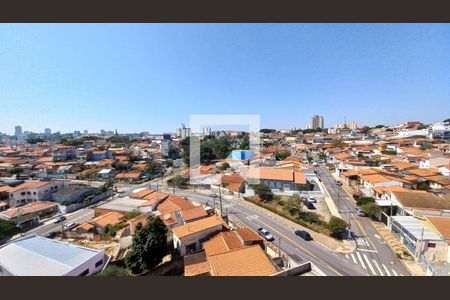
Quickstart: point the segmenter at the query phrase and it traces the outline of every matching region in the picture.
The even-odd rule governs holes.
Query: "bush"
[[[71,204],[69,201],[65,200],[61,202],[60,201],[60,205],[65,206],[67,206]]]
[[[109,265],[99,274],[96,276],[130,276],[130,272],[125,268],[119,266],[113,265]]]
[[[106,234],[110,236],[111,237],[115,237],[117,233],[117,231],[118,231],[123,228],[123,224],[114,224],[116,225],[108,226],[106,230]]]
[[[368,216],[374,219],[376,219],[376,216],[381,212],[381,208],[373,202],[369,202],[369,203],[362,205],[361,208],[367,215]]]
[[[332,216],[327,226],[330,231],[332,236],[336,238],[341,238],[341,236],[344,231],[347,227],[347,223],[343,220],[337,217],[333,216]]]
[[[253,185],[252,187],[256,195],[262,200],[268,201],[273,199],[273,194],[270,188],[267,186],[263,184],[256,184],[258,185]]]
[[[135,210],[129,212],[125,215],[125,219],[128,220],[132,219],[140,215],[141,215],[141,211],[140,213],[139,211],[135,209]]]
[[[1,240],[5,238],[13,236],[21,232],[20,228],[16,227],[15,223],[10,221],[2,220],[0,218],[0,240]]]
[[[359,197],[356,201],[356,205],[361,206],[365,205],[369,203],[374,203],[375,201],[375,199],[371,197]]]

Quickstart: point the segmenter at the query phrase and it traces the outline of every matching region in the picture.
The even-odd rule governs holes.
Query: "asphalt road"
[[[360,266],[372,276],[392,276],[411,275],[395,254],[382,238],[378,235],[376,230],[367,217],[361,217],[356,214],[355,208],[357,207],[352,198],[350,198],[342,187],[336,185],[334,176],[323,165],[319,165],[317,171],[318,176],[321,180],[345,220],[350,223],[350,231],[357,244],[357,248],[354,253],[343,255],[351,264],[355,264]]]
[[[305,241],[294,234],[295,229],[280,223],[277,220],[272,218],[264,209],[257,207],[249,206],[241,203],[246,200],[231,200],[223,199],[222,202],[224,214],[227,212],[230,218],[233,216],[240,220],[243,224],[255,230],[261,227],[263,227],[270,231],[275,238],[274,245],[279,246],[283,252],[296,262],[300,263],[308,261],[312,262],[327,275],[332,276],[352,275],[357,276],[364,276],[368,275],[365,271],[356,265],[349,264],[345,257],[336,253],[314,241]],[[206,194],[189,190],[183,190],[177,189],[176,194],[201,203],[208,202],[211,206],[214,200]],[[219,200],[216,198],[216,207],[219,207]],[[166,191],[171,193],[171,190]]]

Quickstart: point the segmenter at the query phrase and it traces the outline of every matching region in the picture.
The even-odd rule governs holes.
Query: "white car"
[[[271,234],[270,232],[263,228],[259,228],[258,231],[267,241],[273,241],[274,239],[274,238]]]
[[[70,223],[66,225],[63,227],[64,231],[70,230],[78,226],[80,224],[76,222],[72,222],[74,223]]]

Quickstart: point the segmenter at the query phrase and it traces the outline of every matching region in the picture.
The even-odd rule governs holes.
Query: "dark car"
[[[46,234],[45,237],[47,238],[51,238],[51,239],[55,237],[56,236],[56,232],[50,232]]]
[[[313,239],[310,234],[306,231],[301,230],[297,230],[296,229],[295,234],[298,236],[302,238],[307,241],[313,240]]]
[[[67,218],[63,216],[59,216],[61,217],[56,218],[55,223],[59,223],[65,221],[66,219]]]
[[[312,210],[316,209],[314,205],[312,205],[314,204],[308,201],[305,201],[305,205],[308,209]]]

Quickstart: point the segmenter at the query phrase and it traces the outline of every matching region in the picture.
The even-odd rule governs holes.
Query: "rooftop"
[[[102,251],[95,250],[79,246],[50,239],[35,235],[30,235],[18,240],[13,241],[0,248],[0,265],[8,271],[17,276],[60,276],[66,274],[78,266],[92,258]]]
[[[193,234],[221,225],[225,225],[223,219],[217,216],[213,216],[205,218],[190,223],[184,224],[184,225],[173,228],[172,231],[178,238],[180,238]]]

